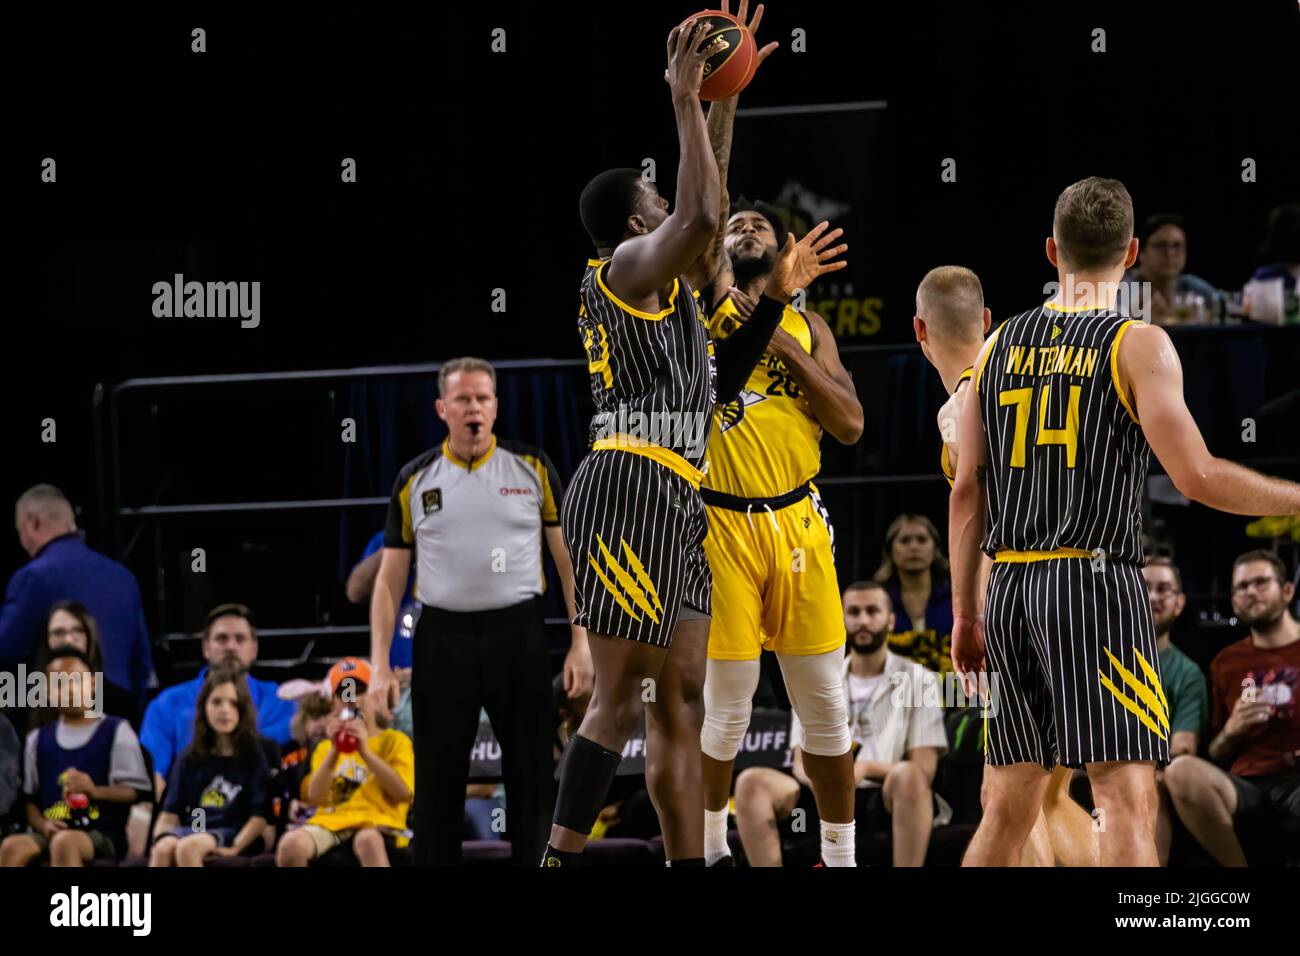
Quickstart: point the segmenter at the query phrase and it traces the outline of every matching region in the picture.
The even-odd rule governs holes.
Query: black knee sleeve
[[[553,820],[555,824],[585,835],[589,834],[603,805],[621,760],[621,754],[610,750],[576,733],[570,743],[563,765]]]

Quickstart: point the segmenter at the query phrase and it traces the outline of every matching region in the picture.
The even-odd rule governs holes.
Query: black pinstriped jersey
[[[675,278],[668,308],[656,313],[643,312],[624,303],[609,290],[603,279],[609,260],[590,259],[580,286],[579,329],[586,350],[596,411],[591,424],[591,440],[614,433],[631,433],[677,453],[698,469],[702,466],[716,394],[716,374],[712,340],[693,293],[682,278]]]
[[[1116,371],[1117,345],[1134,320],[1106,310],[1060,311],[1045,305],[1011,318],[1001,326],[974,378],[987,437],[987,478],[988,532],[982,546],[991,556],[1000,550],[1049,551],[1065,548],[1104,552],[1111,559],[1141,564],[1141,504],[1150,450],[1129,398],[1120,391]]]

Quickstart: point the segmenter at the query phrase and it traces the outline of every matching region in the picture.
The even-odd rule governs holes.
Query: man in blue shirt
[[[18,497],[15,514],[19,542],[32,559],[10,578],[0,614],[0,668],[11,669],[20,663],[33,664],[51,604],[62,599],[81,601],[99,624],[106,681],[133,695],[142,707],[154,677],[152,654],[138,583],[127,567],[90,549],[79,534],[71,504],[57,487],[40,483]]]
[[[210,664],[232,662],[245,675],[248,689],[258,716],[257,732],[283,746],[291,740],[290,724],[295,711],[295,702],[278,698],[276,682],[255,679],[247,672],[257,657],[258,639],[249,608],[238,604],[225,604],[212,609],[207,616],[201,648],[204,659]],[[192,740],[196,703],[207,673],[205,666],[194,679],[163,690],[145,711],[139,739],[153,759],[156,788],[160,791],[165,785],[172,763]]]

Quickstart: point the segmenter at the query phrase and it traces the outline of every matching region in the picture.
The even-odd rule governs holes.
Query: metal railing
[[[100,536],[118,558],[124,558],[148,523],[181,516],[237,514],[276,511],[339,511],[343,509],[387,507],[388,497],[370,497],[166,504],[157,503],[164,487],[156,488],[149,504],[122,504],[121,399],[125,395],[149,390],[242,385],[266,385],[292,382],[355,381],[437,375],[442,363],[426,363],[313,370],[132,378],[107,388],[102,383],[95,386],[92,402],[95,454],[96,519]],[[823,487],[857,487],[937,484],[944,480],[936,470],[917,474],[867,474],[822,476],[816,480]],[[530,359],[493,362],[497,371],[520,372],[586,368],[583,359]],[[369,630],[363,625],[347,626],[315,626],[261,629],[261,636],[279,638],[311,635],[361,635]],[[850,345],[839,349],[843,358],[920,354],[915,343]],[[260,660],[259,666],[289,668],[307,661],[301,656]],[[1296,458],[1243,460],[1257,467],[1294,465]],[[167,634],[163,644],[193,639],[193,635]],[[131,543],[124,543],[127,523],[133,524]],[[547,619],[548,626],[564,625],[563,618]],[[1152,461],[1151,474],[1161,474],[1158,462]]]

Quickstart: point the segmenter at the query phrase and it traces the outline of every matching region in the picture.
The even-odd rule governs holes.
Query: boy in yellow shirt
[[[344,658],[330,669],[328,680],[333,699],[332,715],[327,723],[327,738],[318,744],[312,754],[310,772],[302,784],[302,797],[318,808],[306,824],[285,834],[277,850],[277,866],[304,866],[339,845],[349,843],[361,866],[390,866],[390,852],[410,842],[404,833],[414,785],[414,759],[412,741],[399,731],[380,727],[365,693],[372,674],[368,662],[358,658]]]

